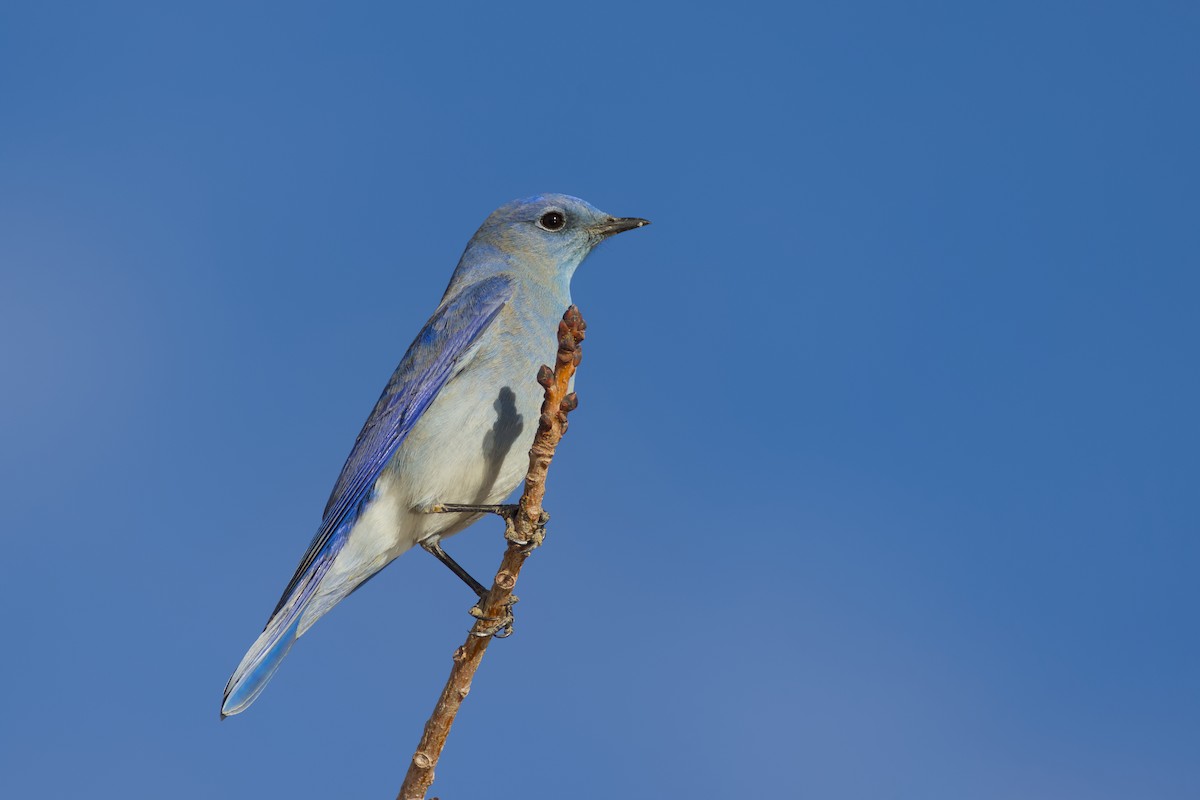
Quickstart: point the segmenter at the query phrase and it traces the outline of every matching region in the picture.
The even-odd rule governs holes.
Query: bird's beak
[[[651,221],[641,218],[611,218],[590,227],[590,231],[597,237],[602,239],[619,233],[649,225]]]

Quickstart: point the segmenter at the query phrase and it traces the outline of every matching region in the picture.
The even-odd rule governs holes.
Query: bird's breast
[[[422,511],[435,503],[491,504],[502,501],[521,482],[528,465],[528,453],[537,425],[543,393],[535,378],[540,364],[553,363],[556,341],[551,336],[531,334],[523,325],[502,325],[487,333],[431,404],[396,453],[388,468],[399,506],[408,510],[408,519],[399,521],[414,543],[431,535],[451,535],[470,521],[465,515],[433,515]]]

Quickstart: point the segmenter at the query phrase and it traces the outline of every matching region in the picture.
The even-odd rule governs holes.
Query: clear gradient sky
[[[199,4],[8,4],[0,14],[0,469],[3,473],[0,795],[9,798],[390,798],[468,623],[468,591],[425,553],[409,553],[304,637],[250,712],[219,724],[220,692],[302,555],[347,451],[391,370],[438,300],[464,244],[491,209],[513,197],[558,190],[655,225],[604,244],[575,277],[575,296],[590,324],[573,425],[550,478],[550,536],[523,576],[516,636],[493,647],[451,738],[434,790],[446,798],[1194,798],[1200,795],[1200,566],[1197,302],[1200,291],[1200,12],[1194,2],[803,4]],[[450,541],[447,549],[481,575],[496,565],[502,542],[494,521]]]

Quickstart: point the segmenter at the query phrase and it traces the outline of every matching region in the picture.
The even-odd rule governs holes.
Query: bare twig
[[[494,634],[499,628],[511,633],[511,608],[516,599],[512,593],[524,562],[532,550],[542,543],[547,516],[542,509],[547,472],[556,448],[567,428],[567,414],[577,406],[576,395],[567,389],[581,358],[580,345],[586,326],[577,308],[572,305],[565,313],[558,330],[559,346],[554,370],[543,366],[536,377],[545,390],[538,427],[531,450],[524,491],[515,512],[506,518],[507,547],[489,593],[480,601],[477,619],[465,643],[454,652],[451,671],[409,766],[397,800],[423,800],[434,779],[434,771],[456,715],[470,688],[473,677]]]

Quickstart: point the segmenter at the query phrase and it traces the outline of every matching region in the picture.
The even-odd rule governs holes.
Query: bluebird
[[[650,224],[642,218],[613,218],[580,199],[556,193],[509,202],[492,213],[469,241],[437,309],[408,348],[358,436],[331,493],[318,530],[261,633],[236,668],[225,689],[221,718],[242,712],[257,698],[297,639],[357,587],[415,545],[423,546],[482,596],[487,591],[443,550],[441,540],[465,529],[513,491],[524,476],[543,394],[535,379],[539,365],[553,362],[558,321],[570,303],[570,283],[575,270],[599,243],[612,235]],[[434,514],[435,507],[448,504],[461,511]]]

